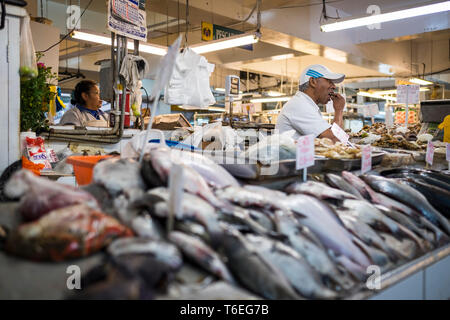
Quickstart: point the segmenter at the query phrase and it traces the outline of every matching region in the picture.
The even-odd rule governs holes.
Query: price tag
[[[428,141],[426,155],[426,162],[431,165],[433,164],[434,152],[434,146],[432,142],[430,141]],[[448,146],[447,147],[448,149]]]
[[[414,104],[420,103],[419,102],[420,85],[400,85],[398,86],[397,87],[397,103]]]
[[[385,123],[387,128],[392,128],[393,126],[393,117],[392,110],[391,106],[386,106],[385,109]]]
[[[297,141],[296,158],[296,170],[304,169],[314,165],[314,135],[303,136],[299,137]]]
[[[335,123],[334,122],[331,128],[331,129],[333,133],[340,141],[341,142],[346,145],[348,142],[349,136],[340,126]]]
[[[361,171],[362,175],[363,174],[371,170],[372,168],[372,162],[371,145],[366,145],[362,147],[361,169]]]
[[[372,117],[380,113],[379,112],[378,104],[370,104],[369,106],[368,104],[369,112],[369,116]]]
[[[446,143],[446,160],[450,162],[450,143]]]

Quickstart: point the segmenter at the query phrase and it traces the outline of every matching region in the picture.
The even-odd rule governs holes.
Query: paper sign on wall
[[[303,136],[299,137],[297,141],[296,158],[296,170],[303,169],[314,165],[314,139],[315,139],[314,135]]]
[[[108,0],[108,9],[107,24],[108,30],[129,38],[146,42],[147,40],[147,29],[145,5],[145,0]]]
[[[397,103],[414,104],[416,104],[420,102],[419,96],[420,90],[420,85],[400,85],[398,86],[397,87]]]
[[[348,140],[349,140],[349,136],[340,126],[335,123],[334,122],[331,128],[332,132],[343,144],[347,144]]]
[[[433,141],[428,141],[426,155],[426,162],[431,165],[433,164],[434,152],[434,146],[432,142]]]
[[[369,110],[369,117],[372,117],[379,114],[379,109],[378,104],[371,104],[367,106]]]
[[[362,175],[363,174],[371,170],[372,168],[372,162],[371,145],[366,145],[362,147],[361,169],[361,171]]]

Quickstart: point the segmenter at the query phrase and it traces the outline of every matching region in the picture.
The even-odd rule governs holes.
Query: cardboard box
[[[168,114],[156,116],[155,117],[152,125],[152,129],[167,130],[174,130],[178,128],[186,128],[184,127],[192,128],[192,127],[189,122],[181,113],[176,113],[178,114]],[[149,121],[149,117],[144,118],[145,127],[147,127]]]

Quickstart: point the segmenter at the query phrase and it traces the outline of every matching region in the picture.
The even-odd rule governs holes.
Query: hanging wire
[[[166,10],[166,36],[167,34],[166,39],[166,44],[168,48],[169,44],[169,5],[167,0],[166,5],[167,3]]]
[[[189,23],[189,0],[186,0],[186,24],[185,41],[185,46],[189,45],[188,44],[188,39]]]

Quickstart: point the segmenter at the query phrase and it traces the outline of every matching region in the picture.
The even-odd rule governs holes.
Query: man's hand
[[[345,105],[345,99],[340,94],[334,93],[331,95],[331,99],[333,102],[333,106],[335,110],[335,112],[343,112]]]

